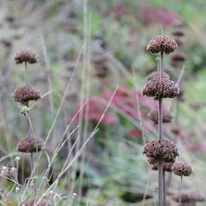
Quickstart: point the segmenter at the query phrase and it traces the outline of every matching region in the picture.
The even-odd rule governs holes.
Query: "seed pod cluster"
[[[167,36],[160,35],[160,36],[155,37],[152,39],[150,41],[147,46],[147,50],[153,53],[165,52],[163,53],[168,54],[169,54],[175,51],[178,47],[177,43],[174,40]]]
[[[154,140],[145,145],[143,149],[143,153],[147,156],[149,162],[153,164],[159,161],[167,162],[171,162],[171,163],[175,162],[175,158],[180,155],[179,154],[178,149],[176,144],[170,140],[164,139],[160,139],[162,140]]]
[[[20,152],[26,153],[39,152],[43,150],[44,148],[44,143],[43,139],[40,138],[26,137],[19,141],[19,142],[17,146],[17,150]]]
[[[176,175],[181,176],[188,176],[192,173],[192,169],[190,165],[184,162],[178,162],[174,164],[172,170],[173,168],[173,171]]]
[[[36,88],[30,85],[25,86],[21,87],[20,87],[15,90],[13,94],[13,97],[16,102],[20,102],[21,104],[26,105],[26,103],[27,103],[32,100],[36,100],[35,101],[41,98],[41,94],[40,90],[39,90]]]
[[[27,49],[23,49],[18,51],[17,52],[14,58],[14,59],[16,63],[16,64],[20,64],[25,62],[28,63],[33,64],[37,62],[38,60],[38,58],[36,52],[32,51],[34,50]]]
[[[143,95],[145,95],[149,97],[154,97],[154,100],[158,100],[164,98],[173,98],[179,95],[180,90],[178,85],[176,84],[171,80],[167,78],[163,78],[161,81],[159,77],[155,77],[157,78],[150,79],[144,86],[142,91]]]

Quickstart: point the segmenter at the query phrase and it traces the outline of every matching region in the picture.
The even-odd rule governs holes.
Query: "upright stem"
[[[159,160],[158,165],[158,195],[159,201],[158,205],[161,206],[165,205],[164,204],[164,195],[165,197],[164,190],[164,186],[163,188],[164,183],[163,166],[163,161],[161,160]],[[162,139],[162,100],[160,97],[159,101],[158,114],[158,121],[159,137],[160,142]],[[162,81],[163,75],[163,52],[161,52],[160,66],[159,70],[160,74],[160,82]]]
[[[28,84],[28,77],[27,72],[28,74],[27,69],[27,62],[25,62],[25,82],[27,86]]]
[[[159,160],[158,165],[158,189],[159,187],[158,192],[158,201],[159,199],[158,205],[160,206],[164,206],[163,202],[164,200],[163,195],[164,197],[163,192],[164,194],[163,185],[163,161],[161,160]]]
[[[163,168],[163,205],[166,206],[166,185],[165,176],[165,172]]]
[[[31,128],[30,121],[29,117],[30,119],[29,115],[29,111],[27,111],[27,116],[26,114],[27,118],[27,122],[28,132],[28,137],[30,138],[32,137],[31,132]],[[26,86],[30,85],[28,83],[27,66],[27,62],[25,62],[25,80]],[[30,157],[31,167],[31,171],[33,170],[34,164],[34,160],[33,153],[31,153]],[[29,102],[27,102],[26,105],[29,109]]]
[[[181,199],[182,193],[182,177],[181,175],[181,179],[179,191],[179,205],[177,206],[181,206],[182,204],[181,200],[182,198]]]

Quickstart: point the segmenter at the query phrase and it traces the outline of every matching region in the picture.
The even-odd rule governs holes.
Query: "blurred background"
[[[147,114],[152,110],[157,109],[157,103],[151,98],[143,96],[141,91],[150,73],[157,70],[157,55],[149,53],[146,49],[147,44],[152,38],[161,34],[160,26],[164,25],[164,34],[175,39],[179,46],[178,50],[181,60],[171,55],[164,55],[164,69],[175,83],[180,80],[182,95],[179,99],[165,99],[162,105],[173,113],[173,122],[164,125],[164,136],[177,142],[180,152],[179,161],[186,161],[193,167],[193,174],[183,180],[183,188],[188,189],[193,189],[203,193],[206,189],[204,182],[206,167],[206,143],[205,139],[206,103],[205,89],[206,85],[206,54],[205,50],[206,44],[206,21],[205,17],[206,3],[201,0],[194,1],[132,0],[108,0],[102,1],[86,0],[1,0],[0,17],[0,128],[0,158],[15,153],[18,141],[27,135],[27,128],[25,116],[21,114],[20,110],[22,106],[13,101],[12,94],[16,88],[25,85],[23,64],[16,65],[14,59],[15,54],[19,49],[28,48],[36,51],[39,60],[37,64],[28,65],[28,75],[29,83],[41,90],[42,94],[49,93],[35,104],[30,111],[31,120],[35,135],[45,139],[49,133],[50,138],[46,145],[48,153],[52,156],[58,145],[65,140],[65,143],[55,159],[52,177],[54,181],[68,156],[72,164],[67,171],[60,179],[55,191],[73,200],[72,205],[116,205],[120,206],[145,205],[156,205],[157,199],[157,172],[152,170],[146,158],[142,153],[144,144],[158,137],[158,128]],[[172,195],[178,191],[179,179],[168,173],[168,200],[172,206],[177,204],[172,199]],[[21,177],[19,181],[23,181],[30,173],[29,168],[18,171]],[[14,160],[11,158],[0,161],[1,166],[14,164]],[[46,158],[42,158],[39,165],[39,170],[43,171],[47,164]],[[11,197],[12,206],[17,201],[16,194]],[[11,187],[11,183],[5,183],[3,187],[7,189]],[[66,205],[62,198],[57,205]],[[28,155],[20,155],[26,161]],[[174,132],[174,125],[178,130],[178,134]],[[54,120],[60,107],[60,111],[54,123]]]

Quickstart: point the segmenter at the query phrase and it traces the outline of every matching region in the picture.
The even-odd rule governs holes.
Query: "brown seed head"
[[[175,174],[179,176],[189,176],[191,174],[192,170],[191,166],[189,164],[182,162],[176,162],[178,163],[174,163],[173,168],[172,168]]]
[[[44,148],[44,143],[43,139],[39,138],[27,137],[19,141],[18,146],[17,144],[17,149],[19,152],[30,153],[35,152],[39,152],[43,150]]]
[[[155,37],[151,40],[150,41],[147,46],[147,50],[153,53],[156,53],[163,52],[167,54],[169,54],[175,51],[178,47],[177,43],[174,40],[167,36],[163,36],[161,35],[156,37]]]
[[[181,127],[177,125],[173,125],[171,128],[171,132],[176,135],[179,135],[181,131]]]
[[[179,154],[178,149],[175,143],[170,140],[163,139],[161,140],[154,140],[144,146],[143,151],[143,152],[148,158],[149,162],[153,164],[161,160],[164,162],[169,162],[173,163],[175,160],[175,159]]]
[[[158,71],[154,72],[153,72],[148,75],[147,80],[151,80],[151,79],[159,77],[158,78],[160,77],[160,72],[156,72]],[[163,78],[166,78],[170,79],[169,73],[168,75],[166,72],[163,72]]]
[[[169,162],[170,163],[165,163],[164,161],[163,166],[163,170],[168,172],[172,172],[172,169],[173,163]],[[152,170],[158,170],[158,162],[157,162],[152,165]]]
[[[157,77],[150,80],[145,84],[143,89],[142,91],[143,95],[145,95],[149,97],[154,97],[154,100],[158,100],[162,98],[173,98],[178,95],[180,91],[178,85],[174,83],[174,82],[167,78],[163,78],[160,82],[160,78]]]
[[[11,40],[7,39],[2,39],[1,42],[6,48],[10,48],[12,45],[12,44]]]
[[[197,202],[205,202],[205,200],[206,200],[204,196],[199,193],[199,192],[191,190],[182,190],[181,195],[181,199],[182,203]],[[179,193],[177,193],[171,198],[175,201],[178,202],[179,200]]]
[[[163,120],[162,118],[163,123],[170,123],[172,121],[172,117],[173,117],[171,112],[168,110],[163,110]],[[150,112],[149,112],[148,116],[150,120],[151,120],[155,123],[153,124],[158,124],[158,110],[154,110]]]
[[[19,50],[16,54],[14,59],[16,63],[16,64],[20,64],[24,62],[29,62],[27,63],[33,64],[37,62],[38,60],[37,54],[33,51],[29,49],[21,49],[23,50]]]
[[[171,55],[171,61],[181,63],[185,61],[185,56],[183,52],[176,51],[175,53]]]
[[[179,37],[180,36],[184,36],[185,35],[184,31],[180,28],[176,28],[172,33],[174,36],[178,36]]]
[[[20,102],[22,104],[26,105],[27,102],[33,100],[37,100],[41,98],[41,94],[40,90],[39,90],[36,88],[30,85],[26,86],[24,86],[16,89],[13,94],[13,97],[16,102]]]

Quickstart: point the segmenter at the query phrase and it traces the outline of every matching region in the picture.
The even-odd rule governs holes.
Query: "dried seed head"
[[[144,146],[143,151],[143,152],[148,158],[150,163],[151,161],[153,164],[159,161],[160,160],[164,162],[169,162],[173,163],[175,160],[175,158],[179,155],[178,150],[178,149],[175,143],[170,140],[163,139],[161,140],[154,140]]]
[[[181,131],[181,127],[177,125],[173,125],[171,128],[171,132],[176,135],[179,135]]]
[[[176,162],[178,163],[174,163],[173,168],[172,168],[175,174],[179,176],[189,176],[191,174],[192,170],[191,166],[189,164],[182,162]]]
[[[24,62],[29,62],[27,63],[33,64],[37,62],[38,60],[38,58],[36,52],[33,51],[29,49],[24,49],[17,51],[17,52],[14,59],[16,63],[16,64],[20,64]]]
[[[180,52],[174,52],[176,53],[172,54],[171,59],[171,65],[175,68],[181,67],[184,61],[185,61],[185,57],[184,53]]]
[[[172,172],[172,169],[173,163],[168,162],[170,163],[165,163],[164,161],[163,166],[163,170],[168,172]],[[158,162],[157,162],[152,165],[152,170],[158,170]]]
[[[183,52],[176,51],[175,53],[171,55],[171,60],[174,62],[180,62],[181,63],[185,61],[185,56]]]
[[[19,102],[23,104],[24,105],[26,105],[27,102],[33,100],[37,100],[41,98],[41,94],[40,90],[39,90],[36,88],[30,85],[26,86],[24,86],[16,89],[13,94],[13,97],[16,102]]]
[[[158,100],[162,98],[173,98],[178,95],[180,91],[178,85],[174,83],[174,82],[167,78],[163,78],[160,82],[160,78],[158,77],[150,80],[145,84],[143,89],[142,91],[143,95],[145,95],[149,97],[154,97],[154,100]]]
[[[184,31],[180,28],[176,28],[172,33],[174,36],[178,36],[179,37],[180,36],[184,36],[185,35]]]
[[[205,200],[206,200],[204,196],[199,193],[199,192],[191,190],[182,190],[181,195],[181,199],[182,203],[197,202],[205,202]],[[179,200],[179,193],[177,193],[171,198],[175,201],[178,202]]]
[[[156,72],[158,71],[154,72],[153,72],[148,75],[147,79],[148,81],[154,78],[158,78],[157,77],[159,78],[160,76],[160,72]],[[163,72],[163,78],[166,78],[170,79],[170,76],[165,72]]]
[[[178,47],[177,43],[174,40],[167,36],[163,36],[162,35],[155,37],[151,40],[150,41],[147,46],[147,50],[153,53],[166,52],[164,53],[169,54],[175,51]]]
[[[172,121],[172,117],[173,117],[171,112],[168,110],[163,110],[163,117],[162,122],[165,123],[170,123]],[[150,120],[151,120],[155,123],[153,124],[158,124],[158,110],[154,110],[150,112],[149,112],[148,116]]]
[[[4,47],[9,48],[11,48],[12,44],[11,40],[7,39],[2,39],[1,42],[4,46]]]
[[[51,204],[47,201],[45,200],[41,200],[39,204],[34,203],[38,201],[36,200],[37,201],[33,200],[29,200],[25,202],[25,206],[51,206]]]
[[[44,148],[44,143],[43,139],[39,138],[27,137],[19,141],[18,146],[17,144],[17,149],[19,152],[30,153],[35,152],[39,152],[43,150]]]

